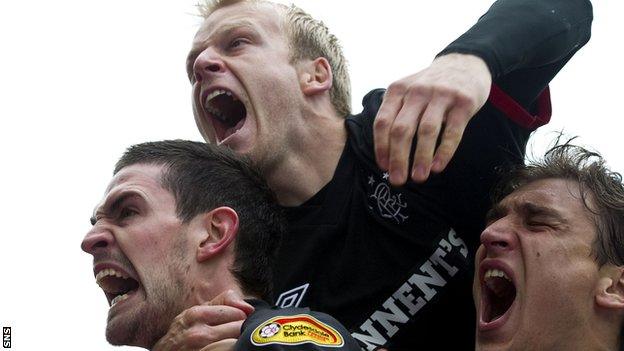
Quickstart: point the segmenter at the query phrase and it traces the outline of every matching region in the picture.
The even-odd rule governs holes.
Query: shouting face
[[[303,97],[298,80],[297,65],[291,62],[289,44],[284,27],[282,10],[270,4],[256,4],[243,2],[218,9],[207,18],[196,35],[187,60],[187,71],[193,87],[193,103],[196,122],[201,133],[208,142],[226,145],[239,153],[248,154],[262,167],[281,159],[288,148],[296,139],[293,128],[301,114],[300,107]]]
[[[108,342],[115,345],[131,345],[149,348],[166,332],[172,319],[187,306],[189,282],[185,282],[185,271],[189,266],[186,252],[191,251],[186,246],[185,226],[176,215],[176,204],[173,195],[162,187],[160,181],[162,166],[138,164],[126,167],[116,174],[107,189],[104,199],[97,207],[92,219],[93,227],[87,234],[82,243],[82,249],[92,255],[95,279],[104,292],[110,306],[106,334]]]
[[[594,294],[599,275],[599,268],[592,254],[592,244],[596,236],[596,229],[590,213],[584,205],[577,182],[558,179],[546,179],[530,183],[513,192],[494,207],[489,216],[489,224],[481,236],[481,244],[476,257],[476,271],[474,283],[474,297],[477,310],[477,350],[552,350],[559,349],[578,336],[579,327],[587,323],[594,310]]]

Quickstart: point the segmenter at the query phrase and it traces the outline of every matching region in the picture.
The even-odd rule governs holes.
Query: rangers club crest
[[[401,224],[410,217],[400,212],[407,207],[407,203],[401,198],[402,194],[400,193],[394,193],[387,182],[388,174],[386,171],[383,175],[384,181],[376,184],[374,177],[371,175],[368,179],[368,185],[374,189],[373,194],[368,196],[376,200],[377,210],[382,217],[392,219],[398,224]],[[369,208],[373,208],[369,206]]]

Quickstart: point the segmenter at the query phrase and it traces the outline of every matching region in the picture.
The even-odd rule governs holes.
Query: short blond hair
[[[305,58],[313,60],[319,57],[323,57],[327,59],[332,70],[333,80],[330,95],[331,102],[338,115],[346,117],[351,111],[351,90],[347,62],[343,54],[341,45],[338,40],[329,30],[322,21],[317,20],[300,8],[292,4],[288,6],[263,0],[204,0],[197,5],[201,16],[206,19],[217,9],[243,2],[252,3],[264,3],[274,5],[285,12],[284,22],[289,42],[291,54],[290,60],[294,63]]]

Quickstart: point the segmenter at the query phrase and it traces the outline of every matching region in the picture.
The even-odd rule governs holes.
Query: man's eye
[[[526,225],[531,228],[538,229],[544,229],[550,227],[546,222],[534,220],[530,220],[526,222]]]
[[[237,48],[246,43],[247,43],[247,40],[243,38],[237,38],[233,40],[230,43],[229,47],[232,48]]]
[[[139,213],[135,210],[130,208],[124,208],[120,211],[119,218],[122,219],[126,219],[135,215]]]

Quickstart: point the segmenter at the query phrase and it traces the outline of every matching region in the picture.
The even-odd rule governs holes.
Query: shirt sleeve
[[[484,59],[490,70],[494,80],[520,69],[536,68],[563,60],[571,53],[586,44],[591,36],[592,6],[588,0],[499,0],[493,4],[474,26],[445,48],[438,56],[453,52],[474,54]]]
[[[591,2],[583,0],[499,0],[464,34],[445,48],[439,55],[454,52],[474,54],[484,59],[491,71],[495,84],[531,115],[536,114],[538,109],[537,99],[550,82],[569,60],[590,38],[592,15]],[[458,148],[446,169],[439,174],[432,174],[424,184],[407,183],[406,187],[414,193],[425,194],[436,201],[427,210],[433,212],[460,233],[468,233],[464,238],[472,249],[478,246],[478,234],[483,229],[485,213],[490,206],[490,193],[504,170],[523,163],[527,141],[535,126],[526,127],[517,123],[488,101],[468,124]],[[381,103],[384,91],[372,91],[365,99],[363,112],[359,118],[346,121],[351,125],[361,125],[358,129],[362,137],[353,132],[355,149],[370,165],[374,165],[374,156],[372,122],[378,110],[372,107]],[[418,141],[414,137],[412,151]]]
[[[440,54],[455,52],[474,54],[484,59],[491,71],[494,83],[530,114],[536,114],[538,109],[537,99],[559,71],[569,60],[590,38],[592,15],[591,2],[584,0],[498,0],[478,21],[474,26],[443,50]],[[534,127],[528,128],[517,124],[507,115],[488,102],[469,123],[458,149],[447,169],[436,177],[441,190],[440,195],[449,206],[450,221],[455,228],[463,228],[466,232],[479,233],[483,227],[485,213],[490,206],[490,193],[504,171],[514,165],[523,163],[527,141]],[[478,236],[464,237],[474,249],[478,244]]]

